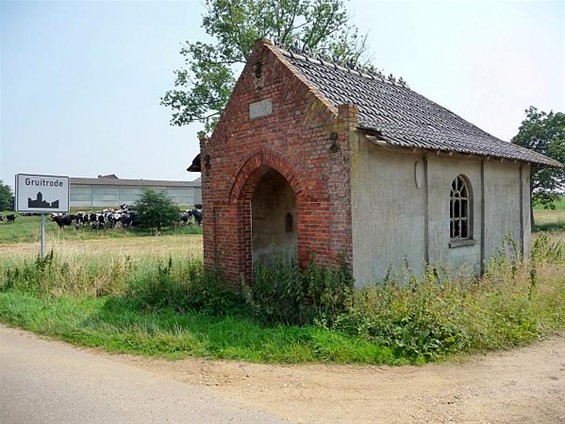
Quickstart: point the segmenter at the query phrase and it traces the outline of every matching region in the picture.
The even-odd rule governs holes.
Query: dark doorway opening
[[[270,169],[262,177],[258,183],[252,197],[252,254],[253,264],[259,263],[269,265],[276,256],[293,262],[296,258],[297,246],[296,221],[296,197],[288,181],[277,171]]]

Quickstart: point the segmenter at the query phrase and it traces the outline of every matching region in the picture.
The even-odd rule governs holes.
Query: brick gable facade
[[[243,278],[249,281],[252,275],[253,254],[252,211],[253,195],[263,176],[274,169],[288,182],[296,199],[295,226],[297,245],[296,257],[302,266],[312,258],[324,265],[337,266],[342,258],[351,264],[352,256],[350,157],[350,135],[357,125],[357,110],[352,105],[334,106],[293,67],[280,52],[266,40],[255,48],[238,81],[228,104],[211,138],[201,143],[202,195],[206,217],[204,223],[204,256],[206,266],[219,266],[227,279],[236,287]]]

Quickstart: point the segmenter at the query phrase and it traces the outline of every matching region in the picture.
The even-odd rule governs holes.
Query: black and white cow
[[[186,210],[186,211],[181,212],[180,216],[180,220],[181,224],[183,224],[188,225],[191,221],[192,216],[192,212],[190,210]]]
[[[200,226],[202,223],[203,218],[203,214],[201,210],[195,208],[191,211],[196,223],[196,224]]]
[[[70,214],[51,214],[50,216],[51,220],[55,222],[59,227],[59,228],[63,228],[66,226],[71,226],[76,219],[76,215]],[[76,223],[75,226],[78,230],[78,223]]]
[[[201,205],[196,205],[195,204],[195,208],[182,212],[180,218],[181,223],[187,224],[191,224],[192,222],[193,217],[195,222],[199,227],[202,223],[203,215],[201,209]],[[200,210],[196,207],[200,206]]]
[[[138,225],[138,216],[136,211],[130,210],[120,215],[121,216],[120,221],[123,227],[134,227]]]

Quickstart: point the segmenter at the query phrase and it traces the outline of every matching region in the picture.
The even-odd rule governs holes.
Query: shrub
[[[201,260],[195,259],[180,262],[176,267],[170,257],[166,264],[159,262],[157,266],[140,275],[134,283],[128,296],[139,302],[142,308],[148,310],[158,310],[170,308],[178,312],[185,312],[190,310],[217,315],[222,315],[235,310],[237,305],[242,303],[241,299],[235,294],[225,289],[221,273],[217,270],[204,268]]]
[[[253,285],[243,285],[243,292],[247,303],[251,308],[256,318],[267,324],[305,325],[315,322],[325,326],[332,325],[339,314],[345,311],[351,299],[353,284],[352,278],[344,263],[338,270],[318,267],[313,260],[306,269],[302,270],[295,264],[279,258],[275,258],[272,265],[268,266],[260,264],[256,265],[254,269]]]
[[[155,191],[149,189],[143,191],[142,195],[133,207],[137,213],[139,225],[139,229],[154,230],[158,232],[167,227],[172,227],[179,222],[179,209],[167,195],[163,192]]]
[[[392,348],[396,355],[417,361],[421,360],[426,361],[446,353],[460,351],[466,342],[467,334],[459,326],[460,321],[465,319],[465,311],[460,309],[460,301],[464,297],[465,285],[441,280],[435,270],[430,269],[421,280],[413,276],[408,284],[401,284],[392,280],[366,287],[355,294],[354,302],[350,309],[337,320],[335,328],[373,341]]]
[[[414,362],[426,362],[448,354],[496,349],[504,349],[534,340],[550,328],[559,328],[564,325],[563,318],[564,302],[562,286],[564,278],[554,277],[559,273],[563,276],[563,254],[562,245],[550,242],[547,238],[541,237],[533,244],[531,264],[516,261],[516,254],[511,251],[510,257],[503,255],[494,258],[489,262],[485,275],[480,279],[455,280],[431,268],[420,278],[412,276],[407,285],[391,278],[356,292],[352,306],[336,320],[334,328],[392,348],[396,356],[409,358]],[[539,269],[546,273],[543,278],[543,291],[537,286]],[[501,253],[508,252],[501,248]]]

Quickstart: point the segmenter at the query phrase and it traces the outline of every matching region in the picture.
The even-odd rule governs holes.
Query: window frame
[[[473,201],[472,188],[469,180],[464,174],[459,174],[452,180],[449,198],[449,231],[450,247],[456,247],[473,245],[477,242],[473,238]]]

